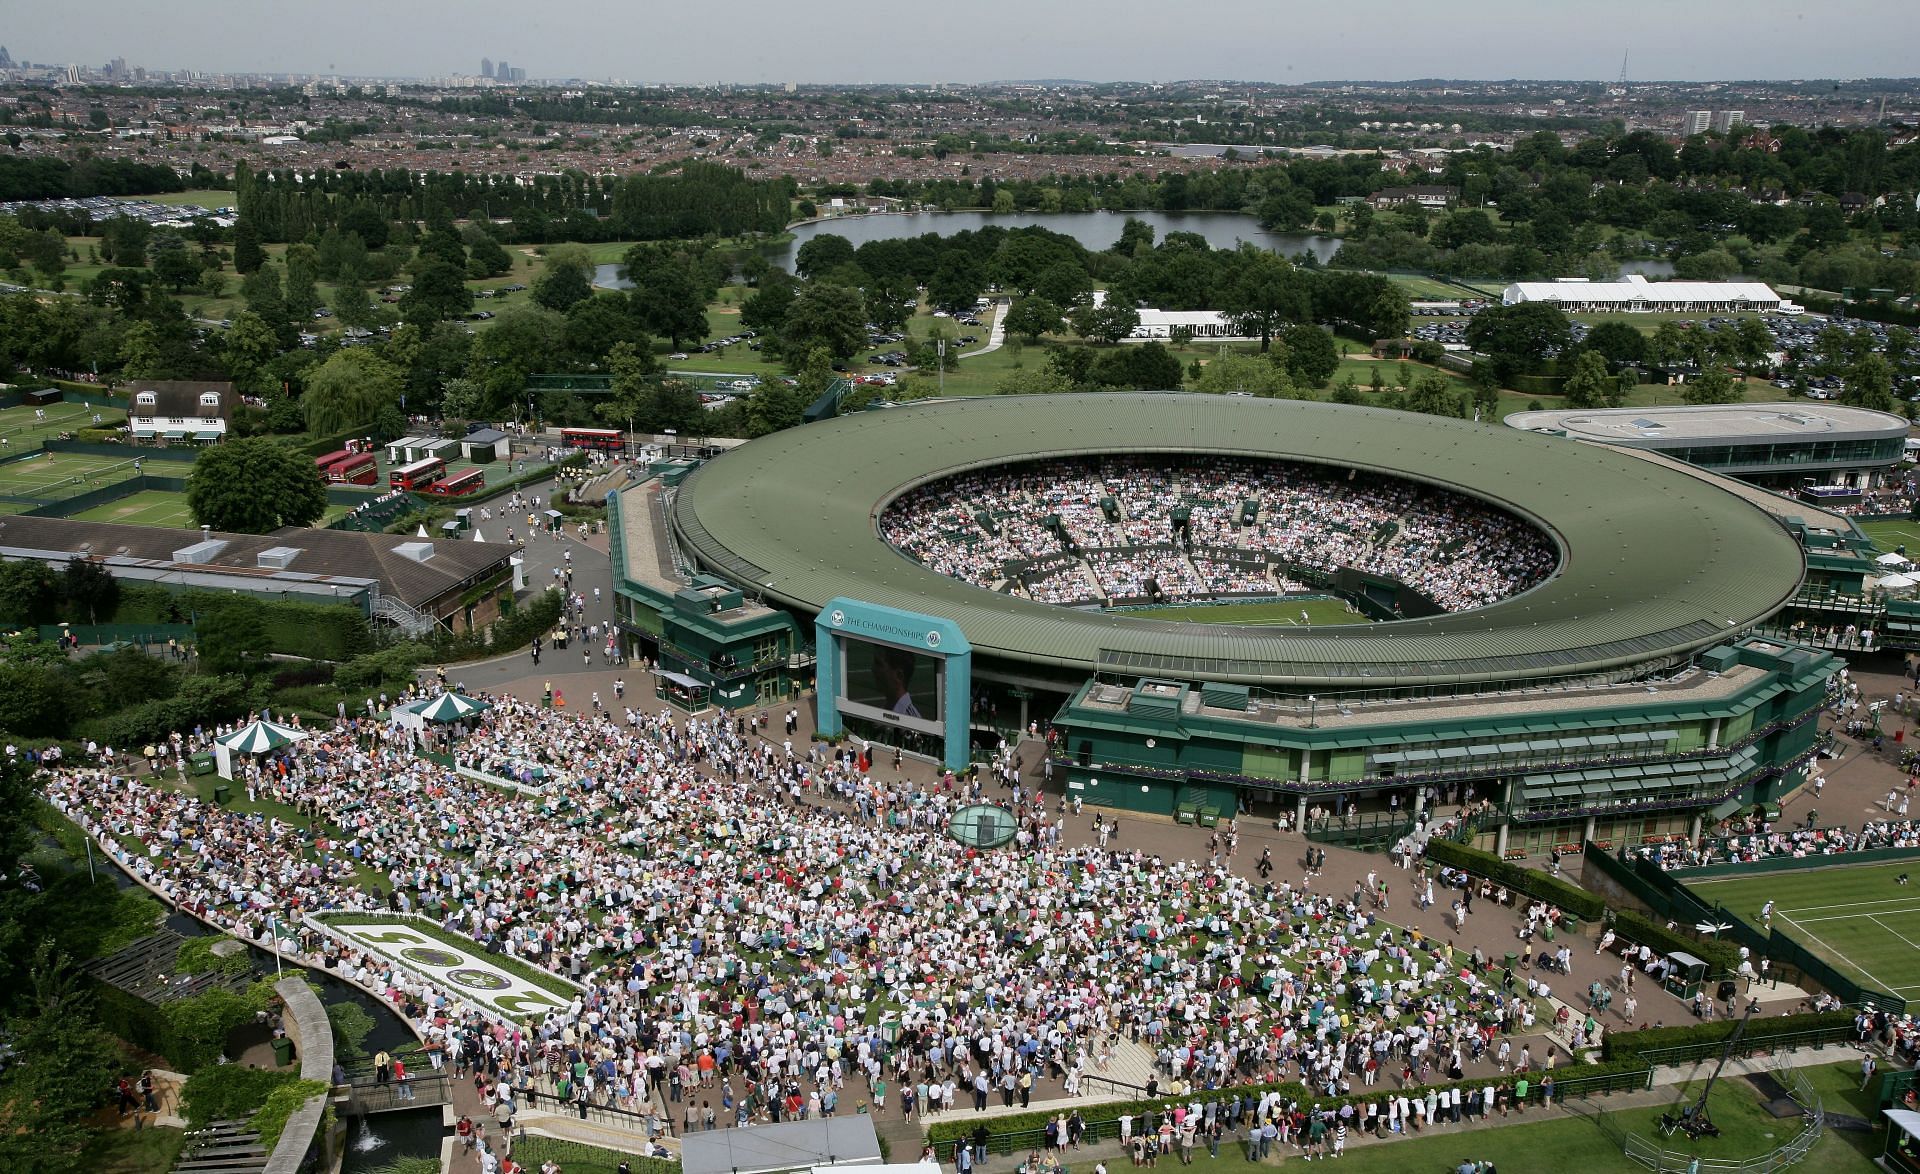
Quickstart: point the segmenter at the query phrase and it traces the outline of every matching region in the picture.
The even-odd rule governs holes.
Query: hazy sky
[[[1902,76],[1920,72],[1920,0],[1359,0],[906,0],[889,4],[784,0],[545,0],[82,0],[70,3],[0,0],[0,36],[17,60],[98,64],[116,56],[152,68],[430,77],[477,71],[482,56],[523,66],[530,77],[620,78],[636,82],[956,82],[1012,79],[1157,80],[1215,78],[1293,82],[1336,79],[1487,78],[1614,79],[1629,48],[1629,77],[1637,80]]]

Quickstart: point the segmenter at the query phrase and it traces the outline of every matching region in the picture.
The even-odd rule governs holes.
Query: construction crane
[[[1714,1070],[1697,1099],[1691,1104],[1682,1107],[1678,1115],[1663,1113],[1660,1119],[1662,1134],[1670,1136],[1677,1131],[1684,1131],[1690,1138],[1719,1137],[1720,1131],[1711,1121],[1708,1099],[1714,1086],[1744,1035],[1748,1022],[1758,1005],[1756,998],[1750,1001],[1734,1030],[1729,1036]]]

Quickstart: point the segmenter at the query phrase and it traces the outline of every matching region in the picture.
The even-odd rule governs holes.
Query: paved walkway
[[[1005,337],[1004,320],[1010,310],[1011,302],[1001,302],[996,304],[988,341],[982,346],[974,350],[958,353],[957,358],[962,360],[996,351],[1002,347]]]

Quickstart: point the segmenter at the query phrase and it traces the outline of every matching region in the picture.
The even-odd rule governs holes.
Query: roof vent
[[[204,564],[211,563],[230,543],[225,539],[203,539],[202,541],[174,550],[172,558],[175,563]]]
[[[276,570],[286,570],[302,552],[301,548],[278,546],[258,551],[255,564],[261,568]]]
[[[422,564],[431,560],[434,554],[434,547],[432,543],[427,541],[414,541],[401,544],[394,548],[394,553],[400,556]]]

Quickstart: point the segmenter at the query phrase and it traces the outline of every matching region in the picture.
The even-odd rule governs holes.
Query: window
[[[153,406],[157,401],[156,393],[149,391],[139,392],[136,398],[137,405],[145,406]]]
[[[218,407],[220,404],[220,397],[218,393],[208,392],[200,395],[200,405],[207,407]]]

